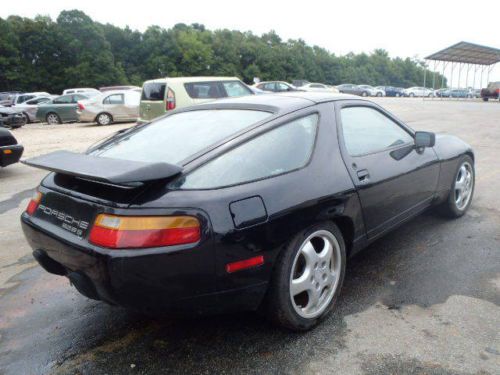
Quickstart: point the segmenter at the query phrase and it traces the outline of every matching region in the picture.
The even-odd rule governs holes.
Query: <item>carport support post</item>
[[[452,62],[451,65],[451,70],[450,83],[449,88],[452,89],[453,84],[453,80],[454,66],[454,62]]]
[[[481,70],[480,83],[480,88],[484,87],[483,86],[483,78],[484,66],[481,66]]]
[[[470,64],[467,64],[467,67],[466,80],[465,88],[467,89],[468,87],[468,80],[469,74]]]
[[[435,82],[436,66],[436,62],[438,61],[434,60],[433,74],[432,87],[434,91],[435,87]]]
[[[459,67],[458,82],[458,87],[456,88],[460,89],[461,87],[461,75],[462,67],[462,63],[459,63]]]

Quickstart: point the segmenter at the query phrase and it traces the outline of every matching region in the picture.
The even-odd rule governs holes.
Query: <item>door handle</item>
[[[358,178],[360,182],[367,182],[369,178],[369,173],[367,169],[362,169],[364,170],[359,170],[357,173]]]

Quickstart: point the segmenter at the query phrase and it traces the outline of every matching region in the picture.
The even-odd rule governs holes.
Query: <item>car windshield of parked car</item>
[[[344,143],[349,154],[355,156],[384,150],[388,148],[413,142],[413,137],[392,120],[377,110],[372,108],[359,106],[360,107],[349,107],[341,109],[341,118]]]
[[[106,157],[147,162],[163,162],[177,164],[192,155],[266,118],[272,116],[269,112],[250,110],[195,110],[171,115],[144,126],[96,150],[95,154]]]
[[[290,122],[280,126],[236,147],[195,170],[175,183],[175,187],[183,189],[205,189],[225,187],[271,177],[304,167],[310,159],[314,144],[318,119],[318,114],[313,114]]]

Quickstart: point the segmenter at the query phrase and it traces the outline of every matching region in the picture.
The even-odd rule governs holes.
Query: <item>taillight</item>
[[[495,91],[497,92],[495,93],[500,94],[500,88]]]
[[[200,240],[200,223],[195,217],[189,216],[120,216],[104,214],[100,214],[96,219],[90,233],[89,240],[93,244],[104,247],[115,249],[138,248],[146,248],[195,243]]]
[[[84,110],[85,108],[83,104],[79,102],[77,103],[79,110]]]
[[[167,92],[166,106],[166,110],[172,110],[176,108],[175,95],[174,91],[169,88]]]
[[[35,192],[30,201],[27,207],[26,211],[28,215],[32,216],[38,207],[42,197],[42,195],[39,191]]]

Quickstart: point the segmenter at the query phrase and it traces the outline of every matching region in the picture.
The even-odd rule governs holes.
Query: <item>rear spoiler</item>
[[[182,173],[182,167],[175,165],[161,162],[153,163],[110,158],[64,151],[58,151],[21,161],[26,165],[62,174],[76,177],[92,181],[116,185],[135,186],[139,186],[146,182],[170,178]]]

